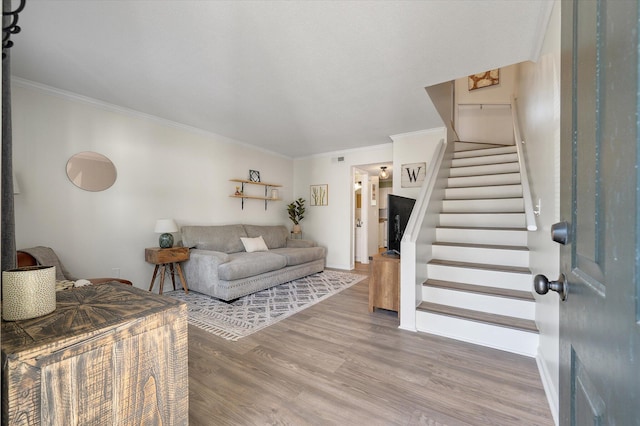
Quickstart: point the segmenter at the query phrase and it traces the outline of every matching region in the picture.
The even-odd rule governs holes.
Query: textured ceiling
[[[30,0],[18,19],[23,32],[13,36],[12,74],[18,77],[225,136],[294,158],[320,153],[391,142],[389,136],[443,125],[423,87],[485,70],[537,58],[551,8],[552,0],[485,0],[367,1],[278,1],[48,1]]]

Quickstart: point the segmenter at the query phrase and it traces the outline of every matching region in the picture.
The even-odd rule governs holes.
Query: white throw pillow
[[[241,237],[242,244],[243,244],[246,252],[268,251],[268,247],[266,245],[262,236],[252,238],[247,238]]]

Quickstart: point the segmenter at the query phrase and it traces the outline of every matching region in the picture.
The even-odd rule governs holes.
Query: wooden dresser
[[[53,313],[35,319],[12,322],[2,321],[2,425],[188,425],[188,380],[187,311],[184,303],[118,283],[110,283],[57,292],[57,308]]]
[[[375,308],[379,308],[399,312],[400,278],[400,257],[395,255],[389,256],[385,256],[378,254],[370,257],[369,300],[369,311],[373,312]]]

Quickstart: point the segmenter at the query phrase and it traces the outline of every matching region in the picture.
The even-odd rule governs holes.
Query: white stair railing
[[[516,101],[515,97],[512,97],[511,102],[511,107],[513,123],[513,128],[515,143],[517,150],[521,179],[521,183],[523,191],[523,196],[525,212],[526,225],[528,231],[536,231],[537,227],[535,219],[534,209],[528,178],[524,154],[524,142],[521,136],[517,111]]]

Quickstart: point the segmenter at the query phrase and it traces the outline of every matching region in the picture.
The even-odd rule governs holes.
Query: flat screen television
[[[389,194],[387,206],[388,210],[387,243],[387,250],[384,254],[389,255],[394,254],[399,255],[401,248],[401,241],[403,236],[410,216],[416,201],[415,199]]]

